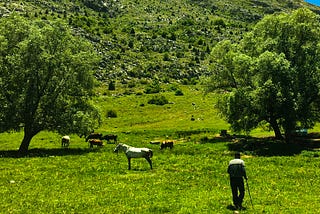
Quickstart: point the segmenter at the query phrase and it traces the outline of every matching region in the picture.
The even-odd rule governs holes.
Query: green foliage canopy
[[[319,16],[307,9],[299,9],[290,14],[269,15],[262,19],[238,44],[227,41],[222,41],[212,50],[211,57],[213,74],[208,85],[208,91],[224,91],[223,95],[217,105],[233,129],[237,131],[249,131],[262,123],[267,122],[274,131],[277,138],[282,138],[281,132],[284,131],[286,139],[290,139],[292,131],[299,125],[308,128],[312,127],[319,119],[320,67],[320,27]]]
[[[69,133],[74,133],[83,134],[94,126],[98,125],[99,119],[99,114],[95,108],[89,102],[94,84],[94,80],[92,71],[99,61],[99,58],[91,45],[80,38],[73,36],[68,28],[62,22],[51,22],[41,21],[31,22],[24,18],[13,15],[9,17],[0,19],[0,107],[0,131],[19,130],[23,127],[25,135],[19,151],[23,153],[27,152],[32,137],[43,130],[57,131],[62,134]]]

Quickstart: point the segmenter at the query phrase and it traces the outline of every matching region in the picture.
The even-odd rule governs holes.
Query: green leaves
[[[0,76],[1,100],[1,125],[0,130],[5,130],[16,129],[21,126],[28,130],[29,140],[35,134],[42,130],[55,130],[65,133],[74,133],[85,134],[81,131],[91,129],[100,122],[93,122],[99,119],[98,113],[93,106],[88,103],[94,84],[94,79],[92,71],[97,65],[100,59],[91,44],[85,41],[81,38],[75,38],[67,26],[61,22],[32,22],[18,16],[13,15],[9,17],[1,19],[0,45],[0,59],[3,63]]]
[[[283,54],[277,54],[273,52],[265,51],[267,52],[262,53],[256,60],[254,68],[255,81],[258,86],[262,84],[268,80],[270,80],[275,84],[279,86],[279,87],[284,86],[287,84],[289,85],[292,80],[290,82],[290,77],[291,73],[290,68],[290,63],[289,61],[285,59],[285,55]]]
[[[320,108],[315,108],[315,104],[320,90],[320,74],[318,71],[320,67],[319,61],[320,55],[319,49],[320,39],[320,25],[317,16],[307,9],[300,9],[290,14],[284,14],[267,16],[254,27],[253,31],[245,35],[243,40],[237,44],[233,44],[229,41],[225,41],[218,44],[213,50],[211,55],[213,64],[211,68],[213,69],[213,73],[210,84],[209,89],[214,90],[225,90],[232,91],[230,98],[240,96],[236,101],[233,99],[224,99],[224,105],[219,104],[223,113],[227,116],[228,121],[235,130],[243,130],[247,131],[253,128],[261,122],[265,121],[269,123],[279,137],[280,130],[279,125],[288,135],[299,122],[306,127],[310,127],[318,119],[314,116],[319,114]],[[248,118],[251,118],[250,126],[248,126]],[[228,112],[222,108],[229,108]]]

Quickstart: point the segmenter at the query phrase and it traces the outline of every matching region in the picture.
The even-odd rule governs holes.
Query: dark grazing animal
[[[97,139],[101,140],[103,135],[100,133],[91,133],[86,137],[86,141],[87,143],[89,139]]]
[[[102,140],[106,140],[109,142],[111,141],[109,140],[113,140],[114,143],[118,142],[117,141],[117,135],[112,134],[108,134],[104,136],[100,139]]]
[[[88,140],[89,144],[89,147],[92,148],[93,148],[94,145],[101,147],[103,146],[103,144],[102,140],[98,139],[90,139]]]
[[[169,148],[172,149],[173,147],[174,142],[171,140],[167,140],[165,141],[164,141],[161,143],[160,148],[161,150],[165,148]]]

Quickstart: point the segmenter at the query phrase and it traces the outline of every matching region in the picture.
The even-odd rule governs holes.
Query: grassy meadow
[[[318,213],[320,209],[320,199],[317,192],[320,187],[319,151],[316,146],[309,148],[301,146],[292,148],[281,143],[269,142],[261,143],[259,139],[252,138],[250,143],[234,143],[227,139],[217,137],[220,130],[229,128],[227,124],[221,119],[213,107],[216,96],[211,94],[204,96],[202,91],[196,86],[179,86],[184,95],[177,97],[167,84],[161,93],[169,100],[169,104],[161,106],[148,104],[148,100],[155,94],[145,94],[137,89],[120,88],[115,91],[109,91],[101,87],[94,101],[102,113],[102,126],[95,131],[117,134],[120,142],[139,147],[148,147],[154,150],[153,165],[154,169],[150,170],[148,163],[143,159],[132,159],[132,170],[127,170],[127,160],[123,153],[116,154],[112,152],[116,144],[106,143],[104,147],[90,149],[84,139],[71,134],[71,146],[67,149],[62,149],[59,135],[55,133],[42,132],[31,141],[29,157],[16,158],[15,153],[23,137],[23,133],[0,133],[0,172],[0,213],[234,213],[231,208],[232,200],[228,176],[226,170],[229,160],[233,158],[233,148],[244,152],[243,158],[246,164],[253,207],[247,191],[244,202],[245,210],[239,212],[244,213]],[[176,143],[173,149],[160,150],[159,145],[149,144],[151,140],[175,139]],[[271,134],[263,129],[258,129],[253,131],[253,137],[265,137]],[[106,116],[109,110],[116,112],[117,117],[111,118]]]

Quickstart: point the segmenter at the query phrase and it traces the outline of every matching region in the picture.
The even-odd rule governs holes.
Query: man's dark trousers
[[[240,207],[241,209],[243,200],[245,193],[244,182],[242,177],[232,177],[231,179],[230,177],[230,181],[232,192],[233,198],[233,202],[236,207]],[[239,191],[239,196],[238,194]]]

